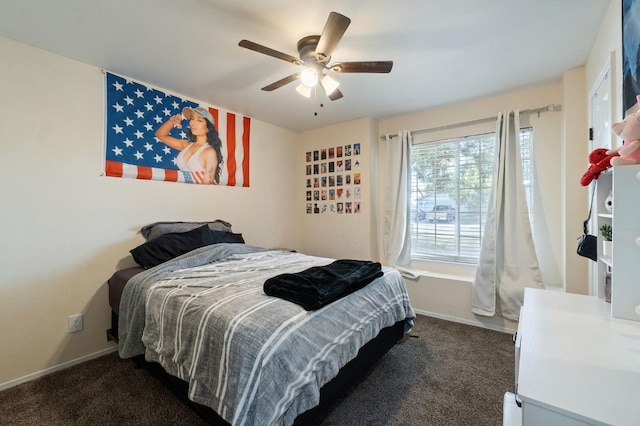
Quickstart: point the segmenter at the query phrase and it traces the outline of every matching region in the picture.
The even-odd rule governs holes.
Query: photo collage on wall
[[[362,178],[360,170],[361,166],[361,143],[355,143],[337,146],[306,152],[306,214],[359,214],[361,210],[361,188]]]

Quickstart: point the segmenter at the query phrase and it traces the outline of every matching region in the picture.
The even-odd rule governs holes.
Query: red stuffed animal
[[[611,167],[611,159],[620,155],[619,153],[615,152],[608,154],[607,149],[601,148],[597,148],[590,153],[588,158],[591,165],[581,178],[580,182],[582,186],[588,186],[593,180],[597,180],[602,171],[606,170],[607,168]]]

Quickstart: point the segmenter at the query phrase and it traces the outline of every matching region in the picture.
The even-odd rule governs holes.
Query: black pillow
[[[231,232],[210,230],[211,235],[214,243],[239,243],[244,244],[245,242],[243,238],[241,233],[236,234]]]
[[[180,233],[168,233],[153,239],[129,251],[136,262],[146,269],[153,267],[193,250],[201,247],[215,243],[214,239],[210,232],[217,232],[211,231],[207,224],[189,231]]]

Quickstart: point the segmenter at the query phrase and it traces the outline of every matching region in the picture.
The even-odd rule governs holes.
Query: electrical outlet
[[[68,331],[69,333],[73,333],[78,332],[83,330],[83,315],[81,314],[76,314],[78,315],[73,315],[68,317]]]

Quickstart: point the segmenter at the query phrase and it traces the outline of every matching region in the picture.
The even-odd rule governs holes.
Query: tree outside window
[[[412,259],[441,260],[465,263],[477,263],[492,183],[496,137],[495,133],[489,133],[414,145],[411,154],[411,215]],[[523,166],[523,175],[529,208],[531,210],[531,190],[533,166],[532,147],[532,128],[525,128],[520,131],[521,154]]]

